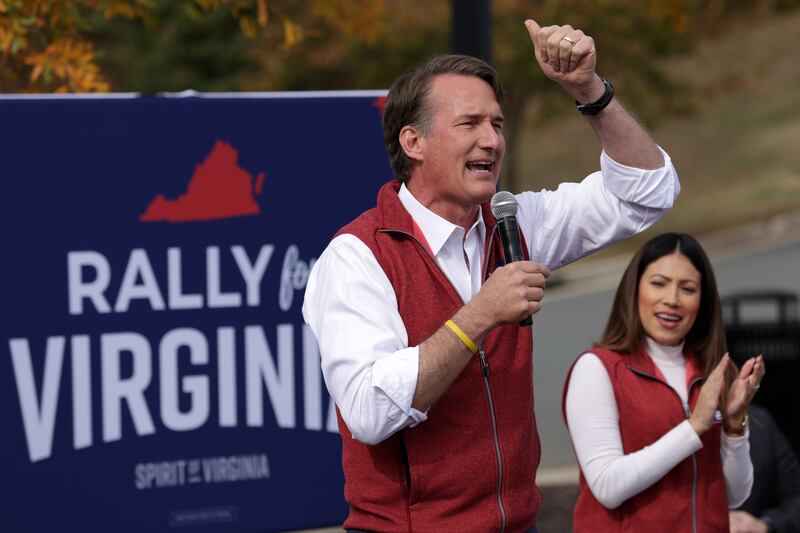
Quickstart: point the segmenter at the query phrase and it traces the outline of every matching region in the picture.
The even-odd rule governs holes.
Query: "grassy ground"
[[[670,153],[681,178],[682,194],[676,206],[644,236],[626,241],[598,255],[602,257],[634,249],[645,238],[664,231],[682,231],[700,235],[707,232],[763,218],[800,207],[800,62],[789,44],[800,39],[800,13],[761,22],[751,28],[739,28],[716,40],[704,42],[690,56],[669,60],[661,66],[669,77],[689,84],[692,88],[688,112],[662,117],[650,128],[658,142]],[[514,149],[516,176],[513,189],[539,189],[582,176],[596,168],[598,163],[597,143],[591,130],[576,113],[567,115],[552,125],[524,128]],[[624,102],[626,88],[617,86],[618,93]]]

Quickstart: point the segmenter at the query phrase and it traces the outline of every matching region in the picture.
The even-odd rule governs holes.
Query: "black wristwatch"
[[[600,76],[600,78],[604,85],[605,90],[602,96],[594,102],[585,104],[581,104],[576,99],[576,107],[581,114],[585,116],[594,116],[604,109],[611,101],[614,95],[614,86],[606,79]]]

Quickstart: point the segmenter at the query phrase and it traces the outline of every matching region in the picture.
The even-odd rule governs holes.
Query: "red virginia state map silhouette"
[[[381,117],[383,117],[385,106],[386,100],[386,96],[381,96],[372,101],[373,106],[377,108],[379,112]]]
[[[253,215],[260,213],[260,207],[253,196],[261,194],[265,174],[259,173],[254,186],[252,174],[238,166],[238,151],[230,144],[217,139],[211,152],[203,162],[197,165],[188,186],[186,193],[173,200],[166,199],[161,193],[153,199],[139,219],[144,222],[166,221],[173,222],[201,221]]]

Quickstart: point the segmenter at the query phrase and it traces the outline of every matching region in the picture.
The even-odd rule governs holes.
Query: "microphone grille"
[[[493,196],[490,203],[492,214],[498,219],[510,216],[516,216],[518,204],[516,199],[513,194],[507,191],[500,191]]]

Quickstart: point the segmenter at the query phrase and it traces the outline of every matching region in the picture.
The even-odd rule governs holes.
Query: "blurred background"
[[[800,65],[791,46],[800,33],[799,0],[655,0],[633,3],[622,0],[494,0],[417,3],[394,0],[305,1],[277,0],[58,0],[54,1],[0,0],[0,89],[4,92],[55,92],[128,91],[150,94],[166,91],[279,91],[385,89],[402,70],[429,57],[455,48],[488,58],[500,72],[510,97],[506,108],[509,148],[502,186],[512,191],[550,186],[586,174],[598,165],[593,137],[558,86],[545,79],[537,69],[522,21],[531,16],[542,24],[569,23],[593,36],[598,44],[598,71],[614,81],[619,97],[637,114],[676,161],[684,189],[681,201],[658,228],[701,233],[790,210],[800,204],[800,152],[796,149],[800,124]],[[626,241],[626,248],[635,248],[639,241]]]
[[[137,92],[146,95],[185,90],[231,92],[385,89],[401,71],[431,56],[452,51],[471,53],[491,61],[500,73],[509,96],[505,110],[509,148],[500,187],[514,192],[551,187],[583,176],[597,168],[599,152],[593,135],[559,87],[545,79],[536,65],[523,19],[534,18],[542,25],[570,23],[596,39],[599,72],[614,82],[617,94],[649,129],[674,160],[684,190],[676,206],[652,229],[558,272],[535,328],[537,414],[544,447],[540,480],[545,488],[544,531],[567,531],[577,472],[560,413],[560,388],[570,362],[603,331],[612,292],[632,251],[646,239],[665,230],[696,234],[712,256],[722,293],[732,305],[757,309],[744,318],[730,311],[727,316],[731,329],[770,323],[781,331],[751,330],[752,334],[797,340],[796,294],[800,291],[800,69],[793,45],[800,39],[800,0],[649,0],[519,0],[416,2],[393,0],[308,1],[276,0],[73,0],[0,0],[0,91],[7,93]],[[778,374],[797,376],[797,343],[772,362]],[[778,414],[797,446],[798,436],[788,414]],[[784,401],[797,406],[797,392],[785,390]]]

